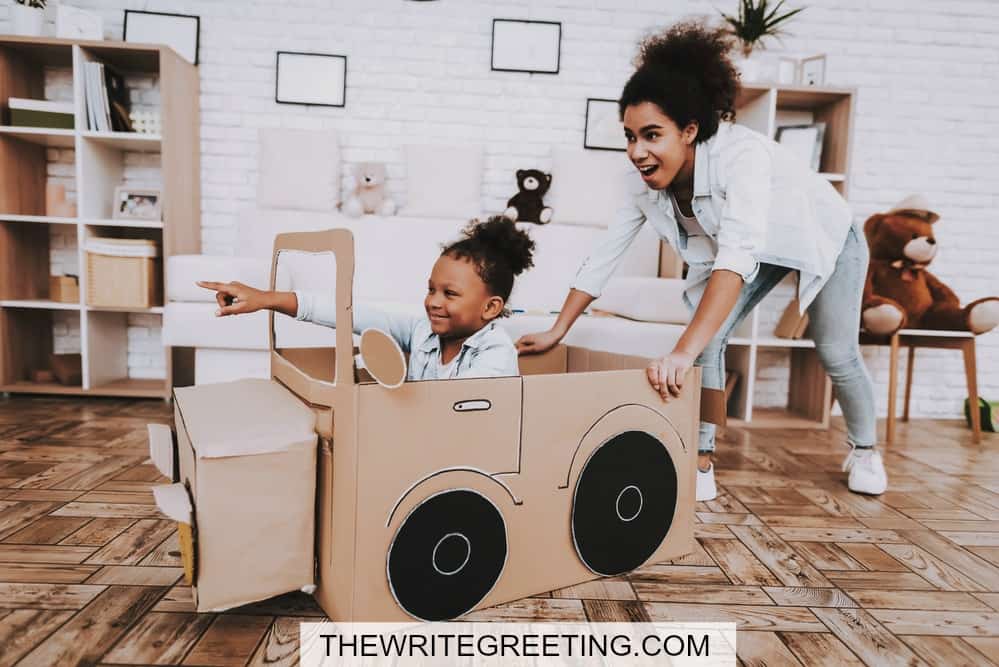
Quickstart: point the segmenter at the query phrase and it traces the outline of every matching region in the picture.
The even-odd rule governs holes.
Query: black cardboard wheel
[[[602,575],[618,575],[634,569],[648,560],[664,540],[673,521],[677,498],[677,476],[676,469],[666,447],[652,435],[639,431],[628,431],[613,437],[596,449],[587,461],[578,477],[573,500],[571,526],[574,544],[581,561],[594,573]]]
[[[399,527],[389,548],[387,560],[387,575],[390,588],[398,604],[410,615],[421,620],[436,621],[454,618],[471,610],[488,594],[498,580],[506,561],[507,547],[505,523],[497,507],[481,494],[471,490],[461,489],[442,492],[425,500],[412,510]]]

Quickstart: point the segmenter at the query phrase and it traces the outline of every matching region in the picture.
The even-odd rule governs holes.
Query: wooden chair
[[[888,345],[890,349],[889,391],[887,411],[886,444],[891,444],[894,438],[895,424],[895,409],[897,393],[898,356],[901,347],[908,347],[908,359],[906,372],[903,421],[909,421],[911,389],[915,354],[916,347],[931,348],[960,349],[963,354],[969,399],[973,434],[972,441],[979,444],[981,438],[980,411],[976,408],[978,402],[975,343],[975,335],[965,331],[902,329],[890,337],[876,336],[861,332],[860,337],[860,345]]]

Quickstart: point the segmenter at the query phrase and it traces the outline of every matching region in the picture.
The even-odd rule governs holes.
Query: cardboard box
[[[79,303],[80,295],[78,277],[66,275],[49,277],[49,299],[53,301],[64,303]]]
[[[82,384],[82,358],[80,353],[70,353],[68,354],[52,354],[50,357],[50,365],[53,374],[60,384],[71,386],[78,386]]]
[[[269,385],[290,414],[294,400],[314,415],[319,442],[316,529],[317,600],[333,621],[437,620],[680,556],[692,551],[698,423],[704,407],[710,418],[724,421],[724,398],[718,391],[702,404],[699,369],[692,369],[680,398],[664,403],[645,378],[646,359],[560,346],[544,355],[522,359],[522,376],[404,383],[396,389],[386,388],[355,368],[352,329],[353,240],[347,229],[282,235],[276,239],[272,286],[282,250],[332,250],[336,257],[336,349],[277,350],[270,314],[271,380],[253,389],[244,382],[177,391],[179,463],[183,478],[191,482],[198,548],[198,609],[206,609],[204,590],[211,585],[215,604],[248,600],[249,577],[203,566],[206,558],[219,561],[247,552],[246,572],[270,571],[276,562],[270,552],[251,548],[252,539],[276,541],[250,522],[236,526],[221,501],[245,485],[239,476],[250,473],[258,456],[231,456],[243,466],[207,483],[202,445],[236,419],[276,425],[283,419],[267,409],[268,420],[258,422],[245,402]],[[284,489],[300,477],[271,467],[270,485]],[[197,405],[200,428],[193,428],[186,404]],[[284,505],[289,516],[295,503],[306,513],[304,496]],[[298,588],[298,580],[286,579],[285,590]],[[314,377],[303,369],[324,369]]]
[[[312,585],[314,578],[315,493],[317,441],[314,412],[281,385],[267,380],[249,379],[236,382],[184,388],[174,390],[176,435],[176,446],[167,432],[165,446],[151,435],[151,457],[163,473],[179,481],[168,488],[156,488],[158,504],[167,515],[187,525],[192,543],[184,550],[198,611],[220,611]]]
[[[132,308],[147,308],[162,305],[162,273],[155,241],[139,239],[112,239],[94,238],[87,242],[87,304],[94,306]]]

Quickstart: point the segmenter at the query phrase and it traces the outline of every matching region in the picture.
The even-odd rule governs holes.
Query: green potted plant
[[[14,34],[29,36],[40,36],[43,30],[44,18],[44,13],[46,5],[46,0],[15,0],[11,10],[11,14]]]
[[[762,50],[765,46],[764,40],[769,37],[779,38],[784,32],[784,23],[804,9],[802,8],[780,12],[785,0],[780,0],[774,4],[767,0],[739,0],[738,14],[734,16],[720,12],[727,26],[727,32],[737,39],[743,59],[738,64],[744,80],[753,80],[759,69],[759,62],[749,59],[755,48]]]

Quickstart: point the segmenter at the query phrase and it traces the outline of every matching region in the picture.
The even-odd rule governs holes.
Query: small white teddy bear
[[[396,205],[387,195],[385,190],[386,168],[383,163],[367,162],[358,164],[355,168],[352,192],[342,205],[343,212],[350,217],[359,217],[364,214],[373,213],[384,216],[394,215],[396,211]]]

